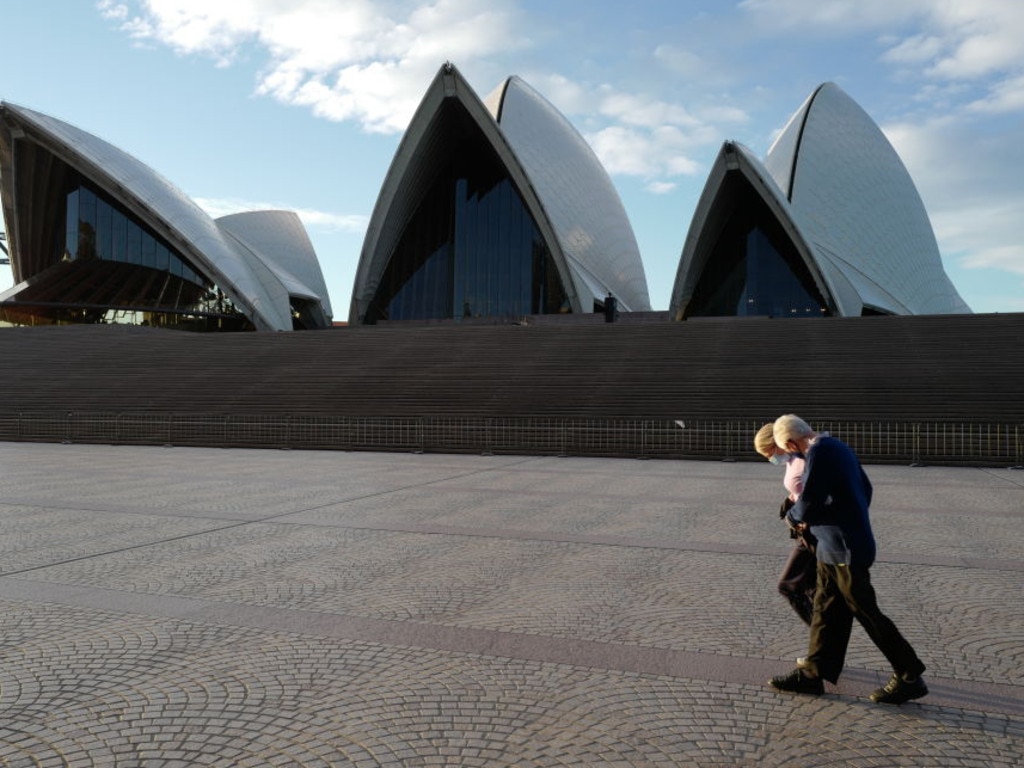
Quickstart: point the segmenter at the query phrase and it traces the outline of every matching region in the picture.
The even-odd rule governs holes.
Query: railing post
[[[641,421],[641,442],[639,459],[648,459],[648,437],[649,439],[648,431],[649,425],[653,423],[648,420]]]
[[[917,422],[912,425],[912,443],[911,447],[912,457],[911,467],[917,467],[924,466],[920,460],[920,426]]]
[[[1021,425],[1017,424],[1015,427],[1015,451],[1016,463],[1011,469],[1024,469],[1024,442],[1022,442],[1021,431]]]
[[[486,456],[493,455],[492,436],[492,428],[493,418],[489,417],[485,420],[484,443],[482,454]]]

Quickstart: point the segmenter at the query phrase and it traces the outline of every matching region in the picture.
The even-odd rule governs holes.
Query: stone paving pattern
[[[500,456],[277,451],[0,443],[0,767],[384,766],[1024,766],[1024,472],[1007,469],[870,466],[879,561],[871,572],[882,604],[928,665],[929,697],[900,707],[873,705],[865,696],[889,677],[885,660],[857,627],[843,678],[820,698],[777,694],[764,684],[805,651],[807,631],[774,590],[790,542],[777,518],[782,473],[768,464]]]

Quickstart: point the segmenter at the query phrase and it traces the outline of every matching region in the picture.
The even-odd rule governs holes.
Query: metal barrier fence
[[[359,418],[351,417],[79,412],[0,412],[0,440],[9,441],[234,447],[433,452],[722,460],[756,460],[752,445],[753,436],[764,421],[564,419],[427,417],[415,418]],[[818,421],[813,426],[848,442],[866,463],[887,463],[1021,467],[1024,463],[1024,424],[1003,424]]]

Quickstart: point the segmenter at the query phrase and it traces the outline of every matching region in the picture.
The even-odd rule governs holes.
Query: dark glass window
[[[161,271],[170,271],[170,261],[172,257],[167,246],[161,242],[157,242],[156,247],[156,252],[155,267]]]
[[[101,199],[97,199],[96,204],[96,252],[97,258],[106,259],[112,259],[112,249],[113,227],[112,222],[113,212],[109,204]]]
[[[54,194],[51,198],[36,200],[29,215],[22,214],[26,234],[16,292],[10,292],[0,308],[0,324],[29,325],[76,323],[130,323],[188,330],[253,330],[253,323],[226,298],[218,299],[215,285],[196,271],[182,254],[111,195],[106,194],[80,173],[50,153],[29,146],[15,156],[24,178],[47,176],[47,184],[38,183]]]
[[[549,251],[525,203],[493,149],[467,118],[449,115],[446,129],[463,137],[433,144],[450,148],[446,157],[435,158],[434,172],[387,265],[364,321],[370,323],[380,320],[412,320],[525,315],[562,312],[567,302]]]
[[[82,187],[79,198],[78,245],[77,253],[79,259],[96,259],[96,198],[92,190]]]
[[[144,236],[142,240],[141,259],[141,265],[152,268],[156,268],[156,256],[157,242],[152,236]]]
[[[126,255],[127,251],[127,231],[128,221],[126,217],[115,214],[112,221],[112,228],[111,259],[115,261],[122,262],[127,261]]]
[[[92,270],[52,281],[51,286],[88,284],[96,287],[89,294],[89,306],[77,304],[86,293],[53,287],[45,302],[35,298],[55,322],[121,322],[192,328],[200,330],[251,328],[251,324],[211,281],[205,279],[168,243],[117,202],[94,188],[78,174],[71,174],[65,201],[65,254],[76,266],[69,264],[67,269]],[[85,265],[86,261],[100,262],[92,267]]]
[[[132,220],[126,220],[126,240],[125,261],[135,263],[139,262],[141,253],[143,233],[138,224]]]
[[[734,188],[731,210],[700,276],[685,315],[690,317],[709,316],[752,316],[797,317],[821,316],[829,313],[809,271],[781,226],[761,199],[749,187],[737,192]]]
[[[79,204],[79,191],[76,189],[67,195],[66,216],[65,257],[69,259],[77,259],[78,251]]]

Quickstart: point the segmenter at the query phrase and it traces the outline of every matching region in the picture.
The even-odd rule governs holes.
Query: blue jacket
[[[791,523],[806,523],[817,540],[816,551],[818,560],[822,563],[870,566],[876,557],[876,546],[869,518],[869,507],[872,496],[872,486],[853,450],[842,441],[823,434],[812,443],[807,453],[803,481],[803,489],[799,499],[787,515]]]

